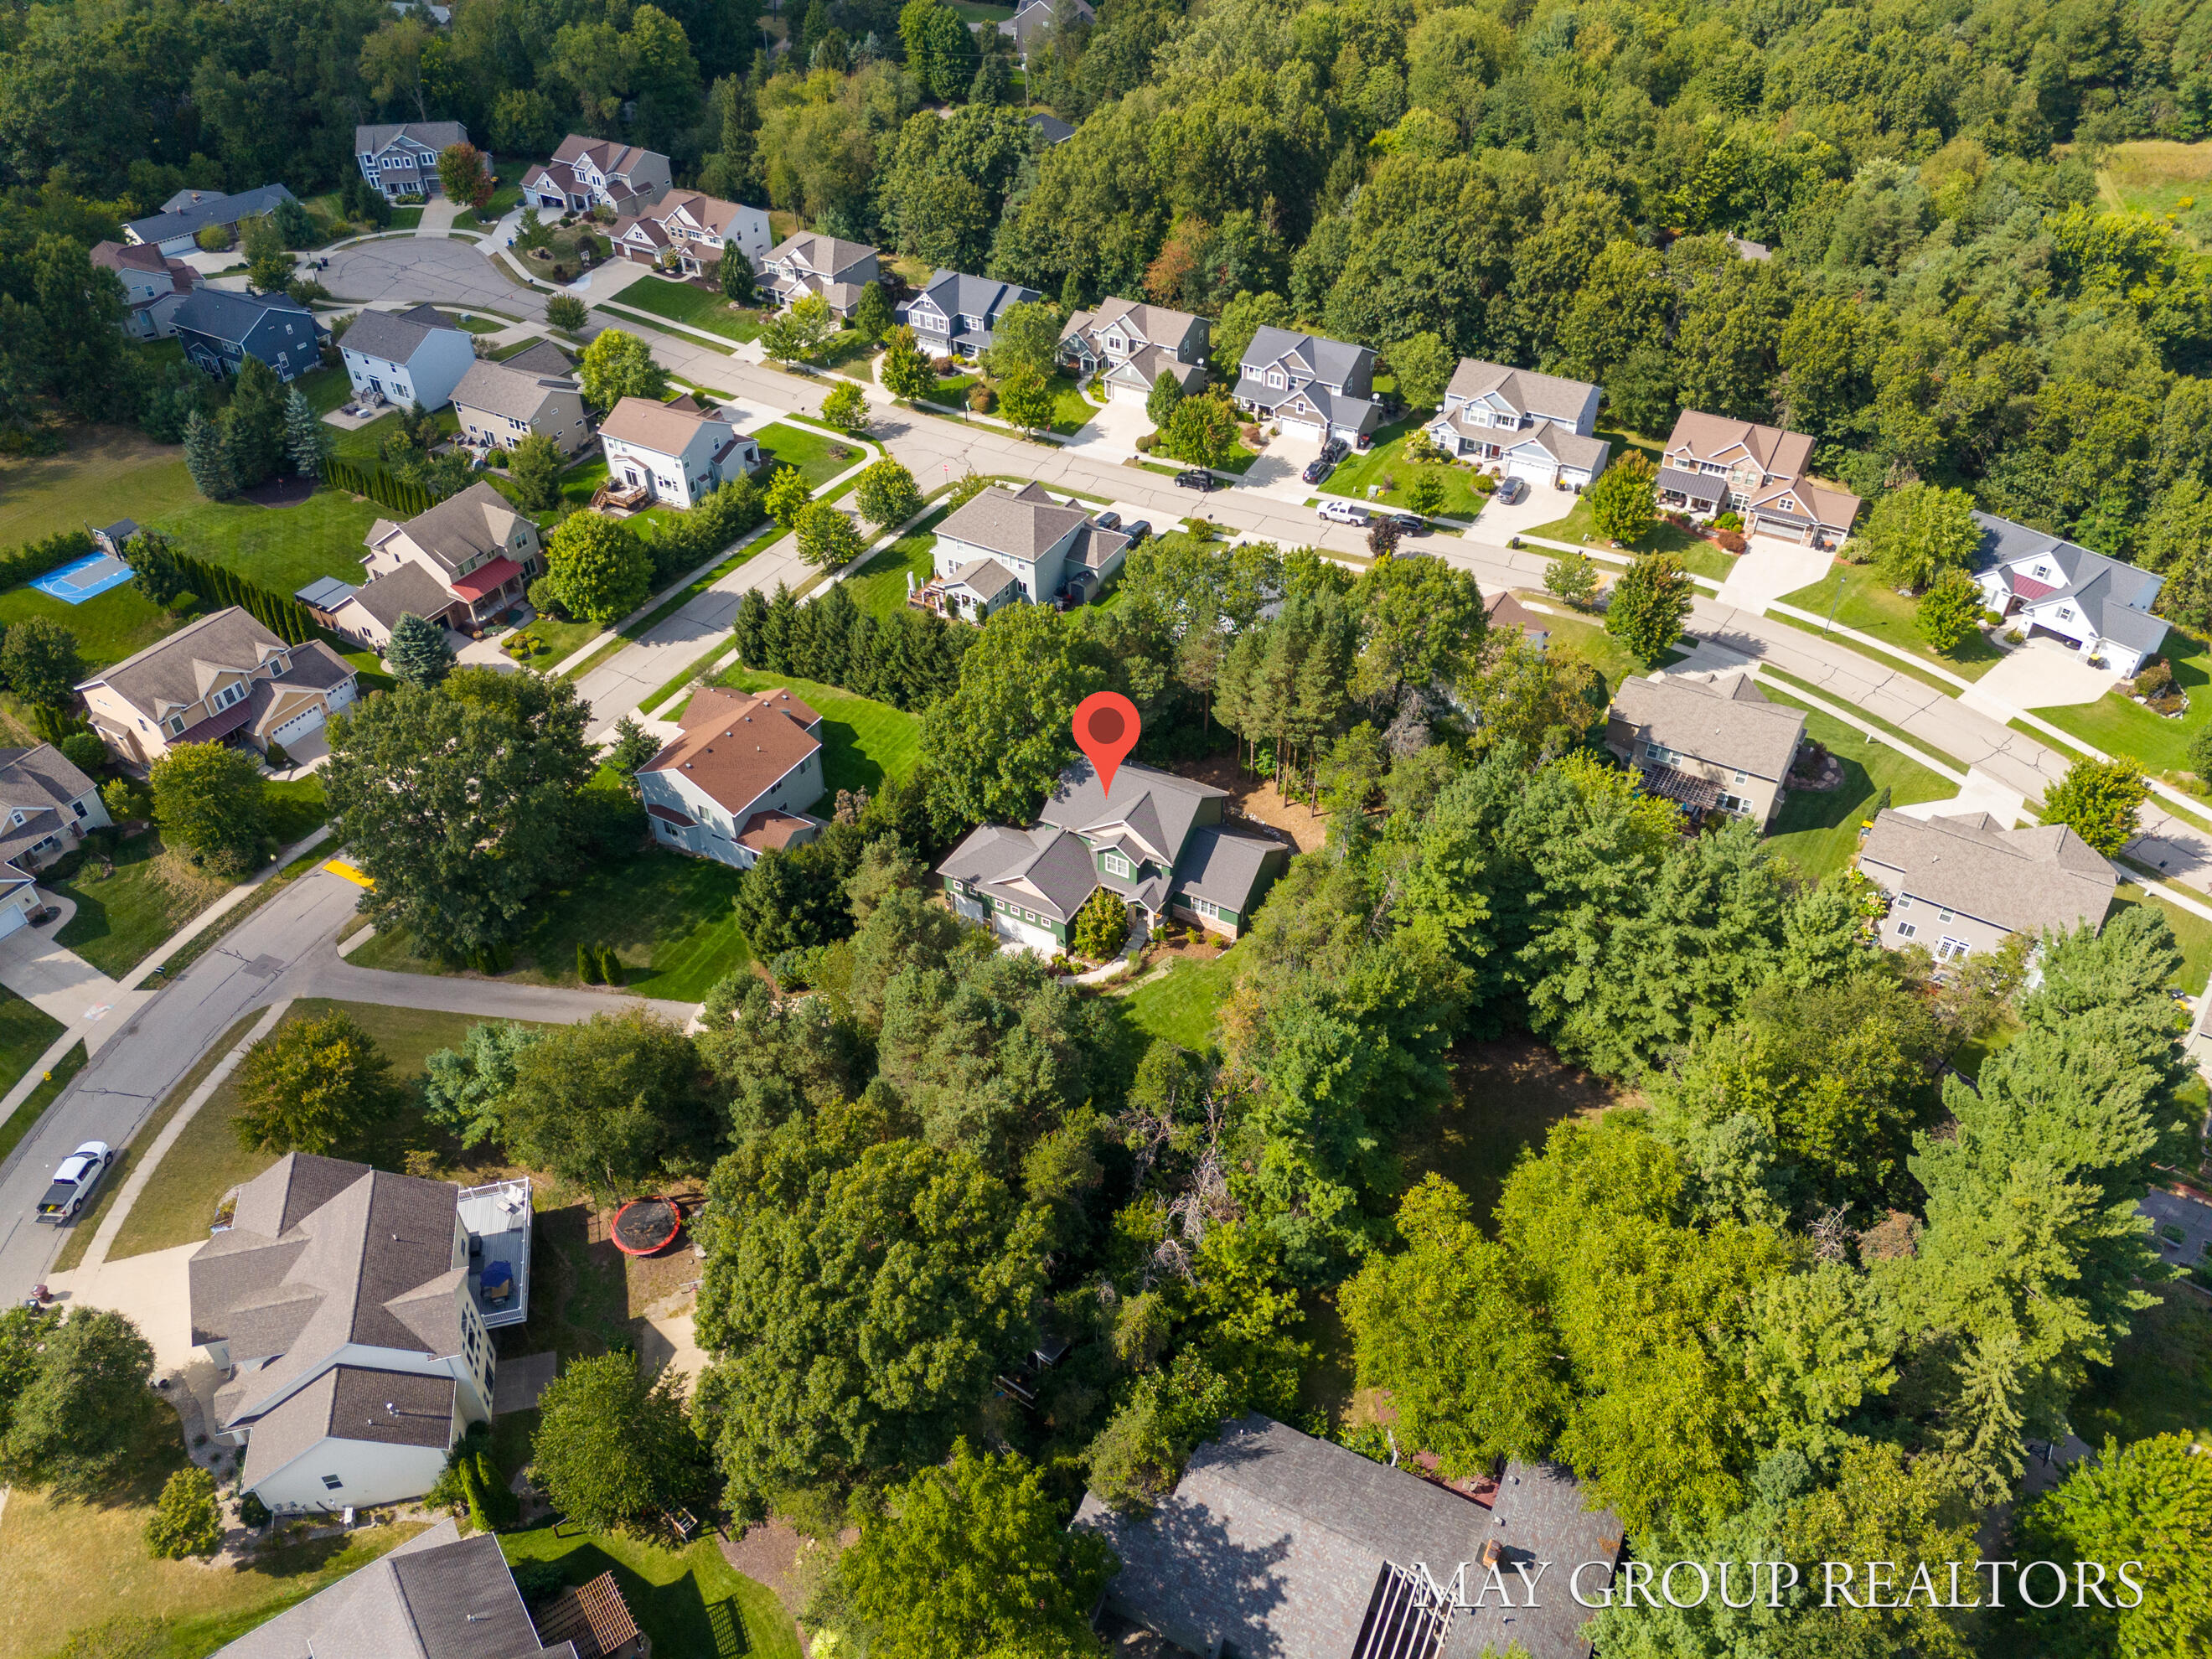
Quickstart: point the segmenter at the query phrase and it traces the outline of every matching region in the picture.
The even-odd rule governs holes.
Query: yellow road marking
[[[373,880],[350,864],[336,859],[325,862],[323,867],[329,872],[366,889],[373,889],[374,884]]]

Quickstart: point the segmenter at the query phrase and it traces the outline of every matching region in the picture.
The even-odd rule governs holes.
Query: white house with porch
[[[739,434],[729,411],[703,407],[688,394],[665,404],[635,396],[621,398],[601,423],[599,432],[608,465],[605,503],[631,509],[652,501],[688,510],[725,483],[751,474],[762,465],[758,441]]]
[[[1610,453],[1609,443],[1593,435],[1601,393],[1595,385],[1462,357],[1447,388],[1442,407],[1426,430],[1433,441],[1449,455],[1498,467],[1507,476],[1578,493],[1604,470]]]
[[[1985,605],[2031,637],[2057,640],[2087,659],[2130,678],[2162,646],[2168,625],[2152,609],[2166,578],[2012,521],[1977,511],[1972,516],[1984,532],[1973,573]]]
[[[331,628],[381,651],[402,615],[411,613],[462,632],[472,631],[524,600],[529,581],[543,572],[542,547],[537,524],[519,512],[489,483],[478,482],[402,525],[379,518],[365,538],[369,551],[362,561],[368,580],[357,586],[324,578],[295,595]]]

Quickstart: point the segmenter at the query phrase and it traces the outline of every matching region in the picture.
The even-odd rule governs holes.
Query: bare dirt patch
[[[1286,800],[1271,780],[1245,772],[1233,754],[1218,754],[1196,762],[1179,763],[1170,769],[1178,775],[1229,792],[1231,810],[1291,840],[1301,853],[1317,849],[1326,842],[1328,823],[1326,816],[1301,801]]]

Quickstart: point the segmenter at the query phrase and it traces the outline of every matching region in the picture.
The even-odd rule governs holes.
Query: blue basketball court
[[[88,556],[33,580],[31,586],[74,606],[131,579],[133,573],[129,566],[111,555],[101,553]]]

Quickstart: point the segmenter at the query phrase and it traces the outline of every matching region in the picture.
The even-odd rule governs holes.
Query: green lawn
[[[43,1073],[42,1079],[4,1122],[0,1122],[0,1163],[3,1161],[38,1124],[41,1118],[87,1061],[87,1048],[82,1041],[72,1045],[52,1067]]]
[[[1385,489],[1376,500],[1397,507],[1407,507],[1404,487],[1418,474],[1432,474],[1443,483],[1446,493],[1438,514],[1450,518],[1472,519],[1477,514],[1485,498],[1472,486],[1475,473],[1470,466],[1438,462],[1414,463],[1405,459],[1405,441],[1421,422],[1409,419],[1381,428],[1370,451],[1351,453],[1317,488],[1320,492],[1367,501],[1369,487],[1389,481],[1397,487]]]
[[[389,224],[386,228],[393,231],[410,231],[418,228],[424,210],[422,205],[393,207]]]
[[[2212,651],[2204,641],[2171,628],[2163,650],[2178,684],[2190,697],[2190,708],[2180,718],[2170,720],[2154,713],[2114,688],[2096,702],[2036,709],[2039,717],[2112,755],[2134,757],[2153,775],[2187,770],[2189,745],[2197,733],[2212,723]]]
[[[690,1659],[799,1659],[797,1626],[769,1588],[740,1574],[723,1559],[714,1537],[701,1538],[682,1552],[618,1535],[561,1536],[556,1527],[501,1535],[500,1545],[508,1561],[538,1560],[556,1564],[568,1584],[580,1584],[613,1571],[629,1609],[656,1655]]]
[[[1922,635],[1915,620],[1916,601],[1885,586],[1869,566],[1838,566],[1820,581],[1783,597],[1784,602],[1826,620],[1832,609],[1834,623],[1865,634],[1966,680],[1978,678],[2004,655],[1976,629],[1953,653],[1937,653]]]
[[[779,422],[753,434],[761,445],[766,477],[780,465],[797,466],[811,489],[818,490],[827,481],[855,465],[865,455],[854,440],[834,440]],[[830,453],[834,447],[850,452],[840,458]]]
[[[599,624],[586,622],[562,622],[542,617],[527,625],[526,633],[538,642],[538,648],[526,656],[510,658],[519,665],[545,672],[568,658],[584,644],[599,636],[604,631]]]
[[[2108,1436],[2126,1443],[2166,1433],[2188,1433],[2202,1446],[2212,1447],[2212,1310],[2191,1289],[2177,1285],[2159,1290],[2160,1305],[2132,1316],[2130,1334],[2116,1346],[2111,1367],[2091,1365],[2087,1386],[2074,1402],[2072,1414],[2077,1434],[2098,1448]]]
[[[332,428],[330,452],[333,457],[370,466],[380,464],[384,441],[398,429],[400,414],[396,410],[351,431]],[[435,417],[440,433],[450,435],[459,430],[458,416],[450,406],[437,412]]]
[[[878,554],[844,583],[848,592],[860,609],[880,618],[895,615],[905,607],[909,572],[917,586],[929,579],[933,570],[934,527],[950,509],[941,509],[923,519],[915,529]]]
[[[440,313],[465,331],[475,335],[495,332],[508,325],[505,319],[494,319],[448,309]]]
[[[493,349],[490,355],[493,361],[504,362],[536,345],[544,343],[545,336],[530,336]]]
[[[118,1231],[110,1259],[144,1254],[204,1238],[223,1194],[270,1166],[276,1154],[245,1150],[233,1126],[239,1103],[234,1072],[183,1127],[149,1177]],[[356,1158],[381,1169],[401,1170],[407,1149],[425,1148],[451,1154],[459,1148],[423,1119],[416,1091],[428,1054],[461,1042],[477,1018],[453,1012],[302,998],[293,1004],[287,1020],[312,1018],[341,1009],[364,1029],[392,1064],[392,1076],[407,1092],[407,1104],[363,1137],[337,1149],[340,1156]],[[244,1033],[235,1028],[191,1075],[182,1080],[164,1103],[165,1122]],[[89,1216],[74,1230],[86,1231]],[[261,1016],[248,1016],[246,1029]]]
[[[353,394],[349,372],[342,366],[319,368],[300,377],[292,384],[305,395],[317,415],[327,414],[349,401]]]
[[[2212,978],[2212,922],[2172,904],[2136,884],[2124,881],[2116,890],[2112,915],[2129,907],[2148,904],[2165,917],[2183,954],[2183,962],[2172,983],[2193,996],[2203,993]]]
[[[1050,430],[1063,435],[1072,435],[1098,414],[1098,406],[1091,403],[1085,398],[1076,380],[1064,370],[1055,370],[1048,383],[1054,393],[1054,418]],[[1243,468],[1233,466],[1227,470],[1240,471]],[[1243,465],[1249,465],[1248,458]]]
[[[308,500],[293,507],[271,508],[240,501],[218,502],[198,500],[164,513],[151,521],[152,526],[174,537],[185,552],[228,568],[276,593],[287,596],[321,576],[359,581],[366,533],[384,511],[374,502],[334,489],[319,488]]]
[[[1013,15],[1013,9],[1010,7],[981,3],[981,0],[950,0],[950,8],[969,23],[988,22],[992,23],[1010,20]]]
[[[87,669],[94,671],[119,661],[162,638],[179,624],[125,582],[74,606],[27,585],[0,593],[0,625],[10,625],[32,617],[44,617],[58,623],[72,632]]]
[[[612,945],[624,966],[623,989],[644,996],[687,1002],[700,1001],[717,981],[750,962],[750,950],[736,922],[732,904],[743,872],[714,860],[690,857],[642,844],[626,855],[603,857],[570,884],[541,892],[515,945],[514,967],[505,977],[526,983],[575,986],[576,945]],[[441,971],[435,963],[416,955],[404,931],[380,932],[348,957],[359,965],[426,973]]]
[[[1771,702],[1805,710],[1807,736],[1824,744],[1843,765],[1843,781],[1839,789],[1822,793],[1791,790],[1776,819],[1767,842],[1809,877],[1819,878],[1845,867],[1857,848],[1860,823],[1870,818],[1883,788],[1890,790],[1892,806],[1946,799],[1956,793],[1958,786],[1884,744],[1879,744],[1851,728],[1767,685],[1761,687]]]
[[[17,1083],[65,1028],[28,1001],[12,993],[0,991],[0,1094]],[[5,1123],[0,1123],[0,1158],[13,1144],[9,1133],[30,1109],[27,1104],[19,1107]]]
[[[270,831],[280,848],[290,846],[313,832],[328,819],[328,807],[320,772],[289,781],[264,780],[264,799],[267,805]]]
[[[1577,657],[1595,667],[1603,680],[1607,696],[1626,679],[1644,676],[1687,653],[1672,649],[1656,665],[1641,665],[1597,620],[1539,613],[1545,626],[1552,631],[1549,648]]]
[[[200,500],[184,465],[181,447],[160,445],[134,429],[111,426],[70,426],[63,453],[45,458],[0,458],[0,548],[92,525],[103,526],[126,515],[147,525],[169,511]]]
[[[1118,1000],[1125,1020],[1152,1037],[1163,1038],[1195,1053],[1204,1053],[1212,1044],[1218,1009],[1231,990],[1235,971],[1233,949],[1210,961],[1176,960],[1164,977],[1142,985]]]
[[[647,275],[612,297],[612,302],[708,331],[742,343],[757,338],[762,330],[758,313],[733,307],[720,295],[684,282]]]
[[[78,853],[76,872],[65,877],[41,876],[40,885],[76,901],[77,910],[58,935],[58,940],[109,976],[120,978],[175,932],[226,891],[230,883],[195,872],[179,859],[164,859],[159,833],[150,830],[123,841],[115,848],[106,874],[94,859]],[[65,859],[55,868],[68,868],[71,860]]]
[[[823,717],[824,801],[832,801],[838,790],[874,789],[887,777],[901,777],[912,769],[919,757],[921,719],[882,702],[810,681],[734,667],[718,676],[714,684],[745,692],[786,687]]]
[[[1664,551],[1678,555],[1689,572],[1717,581],[1724,581],[1734,566],[1734,557],[1703,538],[1686,532],[1662,520],[1646,536],[1632,544],[1625,550],[1640,553]],[[1577,497],[1565,517],[1534,528],[1523,533],[1579,544],[1586,540],[1601,545],[1586,497]]]

